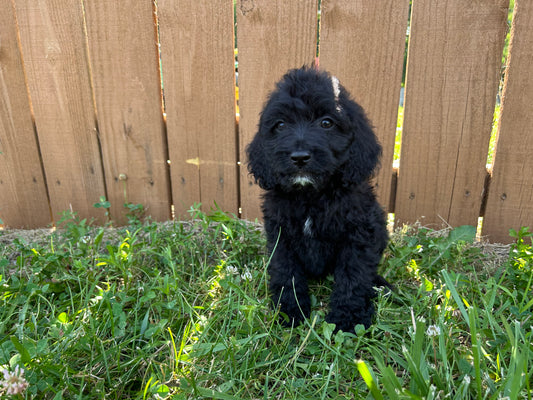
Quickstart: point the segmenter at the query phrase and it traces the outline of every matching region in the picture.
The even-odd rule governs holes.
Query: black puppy
[[[307,279],[332,274],[335,280],[327,321],[336,324],[336,330],[353,331],[356,324],[370,325],[374,311],[372,299],[376,294],[373,286],[389,285],[377,272],[377,267],[388,241],[385,216],[377,201],[369,180],[381,156],[381,148],[361,107],[351,99],[349,94],[333,75],[306,67],[289,71],[277,85],[276,89],[270,96],[262,112],[257,133],[247,149],[249,161],[248,168],[261,188],[265,189],[263,211],[269,252],[273,252],[269,267],[271,295],[275,304],[296,324],[311,313]]]

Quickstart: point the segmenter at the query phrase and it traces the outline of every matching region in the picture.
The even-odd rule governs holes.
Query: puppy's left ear
[[[344,180],[349,183],[358,184],[372,177],[374,171],[378,166],[382,152],[382,148],[361,106],[350,100],[349,105],[345,110],[348,112],[353,136],[353,140],[348,151],[348,157],[344,169]]]

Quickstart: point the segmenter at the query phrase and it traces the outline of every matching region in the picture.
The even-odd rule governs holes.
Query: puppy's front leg
[[[307,279],[304,274],[301,266],[295,256],[289,249],[288,246],[280,242],[274,251],[270,264],[268,268],[270,276],[270,290],[274,306],[279,306],[281,312],[285,313],[289,318],[289,326],[293,323],[296,325],[310,315],[310,300],[308,292],[308,288]]]
[[[367,328],[371,325],[374,312],[374,307],[372,299],[376,294],[373,286],[375,281],[377,265],[379,258],[370,256],[367,254],[359,254],[351,249],[346,249],[339,255],[334,271],[334,277],[335,281],[334,288],[330,301],[330,312],[326,318],[327,322],[336,323],[336,330],[342,330],[346,332],[353,332],[356,324],[362,324]]]

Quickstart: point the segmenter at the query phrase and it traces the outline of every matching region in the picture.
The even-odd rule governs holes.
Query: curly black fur
[[[277,85],[276,89],[270,96],[262,112],[257,133],[247,149],[249,170],[259,185],[265,190],[263,209],[268,248],[272,255],[269,267],[271,293],[273,300],[292,322],[300,322],[311,313],[307,279],[333,274],[335,282],[327,321],[336,324],[336,330],[353,331],[356,324],[370,325],[374,311],[372,299],[376,294],[373,286],[389,285],[377,272],[377,267],[388,241],[384,212],[377,201],[369,181],[381,155],[381,148],[363,110],[333,76],[315,69],[306,67],[289,71]]]

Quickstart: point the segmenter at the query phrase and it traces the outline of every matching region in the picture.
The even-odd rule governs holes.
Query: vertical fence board
[[[444,2],[436,0],[420,0],[413,3],[407,72],[405,107],[400,168],[396,201],[396,220],[401,223],[419,220],[425,225],[440,224],[443,220],[452,225],[477,224],[483,193],[488,145],[500,72],[502,51],[506,30],[508,0],[473,1],[453,0]]]
[[[312,63],[316,53],[317,0],[238,0],[236,7],[238,28],[240,109],[239,137],[235,129],[235,90],[232,1],[204,0],[191,4],[183,0],[158,0],[168,131],[168,149],[161,109],[161,92],[152,2],[127,2],[126,6],[100,0],[64,2],[49,0],[0,0],[0,218],[10,227],[42,227],[68,208],[103,222],[103,212],[91,206],[105,193],[114,206],[113,219],[124,221],[119,211],[126,191],[127,201],[144,204],[155,219],[168,218],[171,196],[179,216],[196,201],[209,208],[214,200],[226,211],[237,212],[240,189],[243,217],[260,217],[260,191],[246,171],[245,148],[256,131],[260,111],[275,82],[289,69]],[[396,221],[430,224],[444,220],[452,225],[476,224],[484,189],[485,165],[505,32],[508,0],[419,0],[413,2],[401,163],[396,200]],[[379,200],[386,206],[388,198],[406,16],[409,1],[376,0],[371,7],[361,0],[322,0],[321,67],[334,73],[365,108],[384,147],[383,166],[377,178]],[[507,229],[533,224],[533,168],[529,161],[533,148],[531,105],[533,101],[533,33],[533,2],[517,0],[502,106],[497,148],[482,232],[492,241],[508,241]],[[171,158],[172,195],[167,157]],[[84,30],[84,3],[88,37]],[[89,74],[93,74],[94,98]],[[32,110],[37,134],[32,123]]]
[[[237,5],[237,38],[239,53],[239,102],[240,120],[239,124],[241,169],[241,193],[242,215],[246,218],[261,218],[260,205],[260,190],[248,173],[246,166],[245,148],[255,134],[259,118],[259,114],[269,92],[274,89],[274,84],[288,69],[300,67],[305,64],[311,65],[316,54],[317,1],[301,0],[290,1],[278,0],[238,0]]]
[[[14,0],[20,31],[23,57],[38,135],[54,218],[57,222],[62,212],[71,208],[82,217],[102,217],[102,211],[91,207],[104,193],[104,183],[96,133],[83,27],[83,15],[80,2],[63,2],[60,6],[51,0]]]
[[[166,140],[162,112],[158,53],[152,1],[123,1],[91,0],[85,2],[88,39],[97,114],[108,196],[112,206],[112,218],[119,223],[125,223],[123,203],[127,202],[144,204],[147,214],[158,220],[167,220],[170,216],[170,195]]]
[[[531,1],[517,0],[515,4],[510,50],[510,56],[506,72],[498,139],[493,172],[483,226],[483,235],[487,235],[489,240],[494,241],[507,242],[511,239],[508,235],[508,229],[512,228],[517,230],[522,226],[533,227],[533,114],[532,110],[533,98],[533,5]]]
[[[28,96],[25,83],[21,57],[17,42],[17,30],[11,0],[0,0],[0,69],[0,218],[6,226],[21,228],[32,228],[46,226],[51,222],[51,218],[44,179],[40,162],[38,146],[35,138]]]
[[[204,210],[214,206],[214,200],[223,211],[238,213],[237,147],[236,142],[233,10],[232,2],[225,0],[178,1],[158,0],[158,10],[162,56],[162,68],[170,154],[173,197],[176,214],[181,216],[195,203],[202,202]]]
[[[320,66],[337,76],[342,84],[350,91],[353,97],[365,110],[383,147],[381,166],[375,180],[376,193],[385,209],[389,206],[391,191],[391,183],[396,127],[404,57],[405,41],[408,20],[409,0],[381,0],[370,2],[359,0],[323,0],[321,10],[320,47]]]

